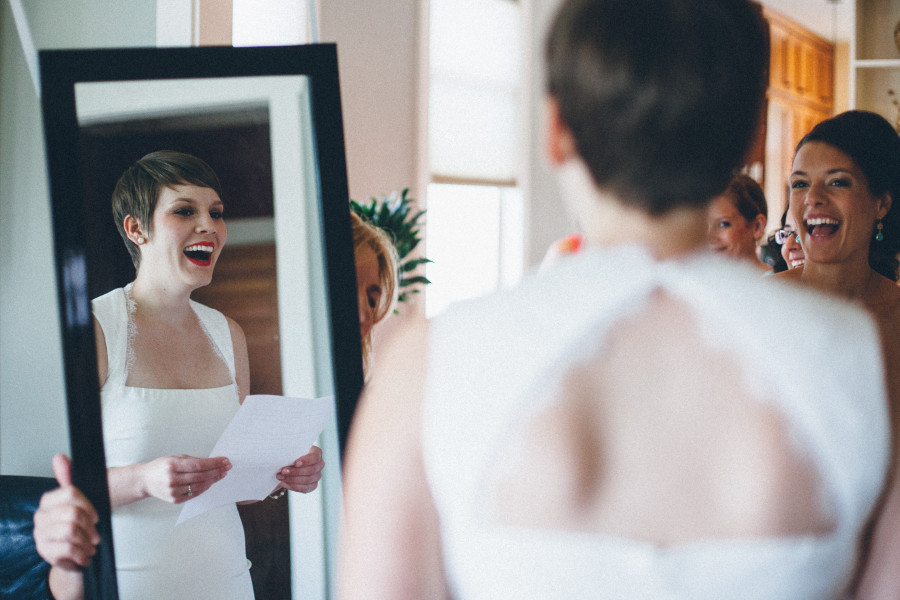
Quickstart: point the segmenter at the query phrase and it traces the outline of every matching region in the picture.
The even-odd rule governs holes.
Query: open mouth
[[[184,255],[193,263],[199,266],[209,266],[211,263],[211,259],[214,249],[214,245],[210,243],[198,243],[186,247],[183,251]]]
[[[791,248],[784,256],[786,262],[790,268],[801,266],[805,263],[805,254],[801,249],[797,248]]]
[[[840,221],[829,217],[817,217],[805,220],[806,229],[812,238],[823,238],[828,237],[836,233],[840,226]]]

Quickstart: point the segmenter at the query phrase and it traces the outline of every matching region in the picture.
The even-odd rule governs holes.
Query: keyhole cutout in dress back
[[[703,540],[827,535],[836,527],[817,465],[797,448],[789,422],[774,399],[756,396],[747,381],[766,376],[709,343],[689,308],[678,299],[657,290],[645,306],[613,327],[583,361],[562,373],[546,398],[535,399],[541,407],[517,426],[488,477],[488,519],[509,526],[583,532],[647,542],[663,547]]]

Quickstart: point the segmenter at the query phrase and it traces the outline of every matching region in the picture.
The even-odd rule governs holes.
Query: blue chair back
[[[0,480],[0,598],[12,600],[51,600],[48,584],[49,565],[37,553],[33,537],[33,517],[43,493],[58,486],[54,478],[42,477],[1,475]]]

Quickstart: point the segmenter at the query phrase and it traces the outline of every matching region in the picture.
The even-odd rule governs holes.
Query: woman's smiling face
[[[760,226],[758,220],[750,222],[739,212],[733,200],[727,196],[723,195],[715,198],[711,201],[707,209],[708,229],[708,242],[711,250],[737,258],[757,260],[756,250],[757,242],[764,228],[764,223]]]
[[[793,268],[804,265],[805,260],[805,256],[802,248],[798,240],[799,234],[792,215],[789,212],[786,219],[784,230],[795,232],[795,235],[791,235],[786,239],[781,248],[781,252],[782,256],[789,268]]]
[[[890,198],[873,196],[869,189],[867,178],[850,157],[835,147],[822,142],[808,142],[800,148],[795,157],[789,182],[790,192],[790,211],[801,241],[807,262],[826,264],[853,262],[868,264],[869,248],[877,219],[884,217],[890,207]]]
[[[194,289],[211,283],[214,266],[228,235],[223,217],[223,204],[217,193],[210,188],[187,184],[162,188],[152,218],[153,228],[146,241],[141,247],[141,269],[151,268],[165,277],[181,279]]]

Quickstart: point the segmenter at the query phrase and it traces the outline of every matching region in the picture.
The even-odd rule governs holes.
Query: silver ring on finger
[[[188,488],[187,493],[188,497],[192,497],[193,495],[191,484],[188,484]]]

